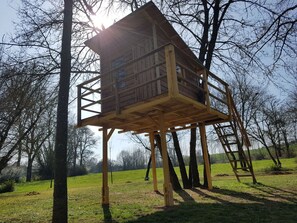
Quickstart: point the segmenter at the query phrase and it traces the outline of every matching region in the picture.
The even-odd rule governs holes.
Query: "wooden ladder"
[[[257,183],[254,173],[249,149],[251,145],[248,136],[238,113],[234,104],[232,97],[229,97],[232,99],[230,101],[231,119],[230,121],[218,124],[213,125],[229,161],[236,177],[239,182],[241,177],[252,177],[253,183]],[[243,149],[243,144],[246,148],[246,150]]]

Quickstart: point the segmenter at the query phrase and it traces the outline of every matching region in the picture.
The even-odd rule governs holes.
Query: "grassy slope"
[[[163,208],[162,183],[162,170],[158,168],[158,184],[161,194],[153,193],[152,188],[152,183],[143,181],[145,170],[117,172],[113,173],[113,184],[110,184],[110,208],[101,208],[101,174],[91,174],[87,176],[69,178],[68,182],[69,192],[69,222],[146,222],[236,222],[296,222],[297,216],[297,172],[295,159],[287,159],[283,161],[283,166],[290,169],[292,174],[274,175],[265,175],[263,169],[271,166],[271,161],[255,161],[254,166],[259,184],[253,186],[250,179],[244,179],[242,183],[238,183],[233,175],[229,164],[216,164],[212,166],[212,171],[214,190],[210,191],[199,189],[187,190],[174,194],[175,206],[170,208]],[[0,195],[0,222],[50,222],[52,206],[52,192],[49,181],[39,181],[30,183],[18,184],[15,192]],[[225,174],[230,176],[218,177],[217,174]]]

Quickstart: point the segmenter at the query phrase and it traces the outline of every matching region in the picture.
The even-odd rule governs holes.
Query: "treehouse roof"
[[[103,30],[98,34],[92,38],[86,41],[85,44],[92,49],[92,50],[100,55],[104,49],[109,49],[110,51],[112,47],[116,47],[116,43],[121,42],[126,45],[134,45],[133,39],[126,38],[126,34],[128,33],[134,36],[137,35],[144,35],[142,31],[149,28],[150,29],[152,24],[155,24],[162,31],[164,36],[168,39],[168,43],[172,43],[181,50],[194,59],[198,61],[198,59],[188,46],[183,40],[161,12],[160,11],[153,2],[149,2],[125,17],[120,20],[109,27]]]

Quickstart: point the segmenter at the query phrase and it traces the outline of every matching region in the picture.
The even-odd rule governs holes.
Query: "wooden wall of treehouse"
[[[102,113],[118,111],[122,110],[134,104],[145,102],[168,92],[167,85],[167,80],[165,58],[165,52],[164,48],[156,53],[148,54],[158,48],[166,44],[175,42],[157,25],[148,20],[144,20],[137,28],[129,28],[122,26],[115,26],[110,29],[105,30],[99,39],[102,77],[101,81],[102,95],[101,93],[102,105]],[[180,93],[195,100],[201,101],[201,97],[203,87],[201,78],[204,73],[204,68],[196,62],[194,58],[187,56],[179,50],[175,50],[177,74],[178,76],[178,84]],[[149,54],[141,59],[136,59]],[[157,67],[156,64],[162,64]],[[128,63],[135,60],[135,62]]]
[[[165,53],[163,49],[157,53],[151,54],[143,58],[132,63],[129,62],[148,54],[155,49],[169,42],[161,36],[157,34],[162,32],[155,26],[149,23],[147,26],[141,26],[139,30],[128,30],[121,28],[109,30],[102,35],[100,39],[100,45],[101,51],[100,55],[101,61],[101,69],[102,73],[101,84],[102,92],[101,96],[102,102],[102,113],[105,113],[115,111],[117,102],[120,110],[121,110],[130,105],[144,102],[167,92],[166,68],[165,61]],[[163,64],[157,67],[153,65],[164,62]],[[115,94],[118,93],[118,101],[116,101]],[[154,80],[159,77],[164,77],[157,80]]]

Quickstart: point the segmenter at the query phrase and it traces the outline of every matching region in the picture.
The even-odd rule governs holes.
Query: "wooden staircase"
[[[240,118],[238,111],[237,111],[232,97],[230,97],[231,120],[227,122],[222,123],[213,125],[229,161],[236,177],[239,182],[241,177],[252,177],[253,183],[257,183],[254,173],[249,149],[251,145],[245,129]],[[246,150],[243,149],[243,146],[245,146]]]

